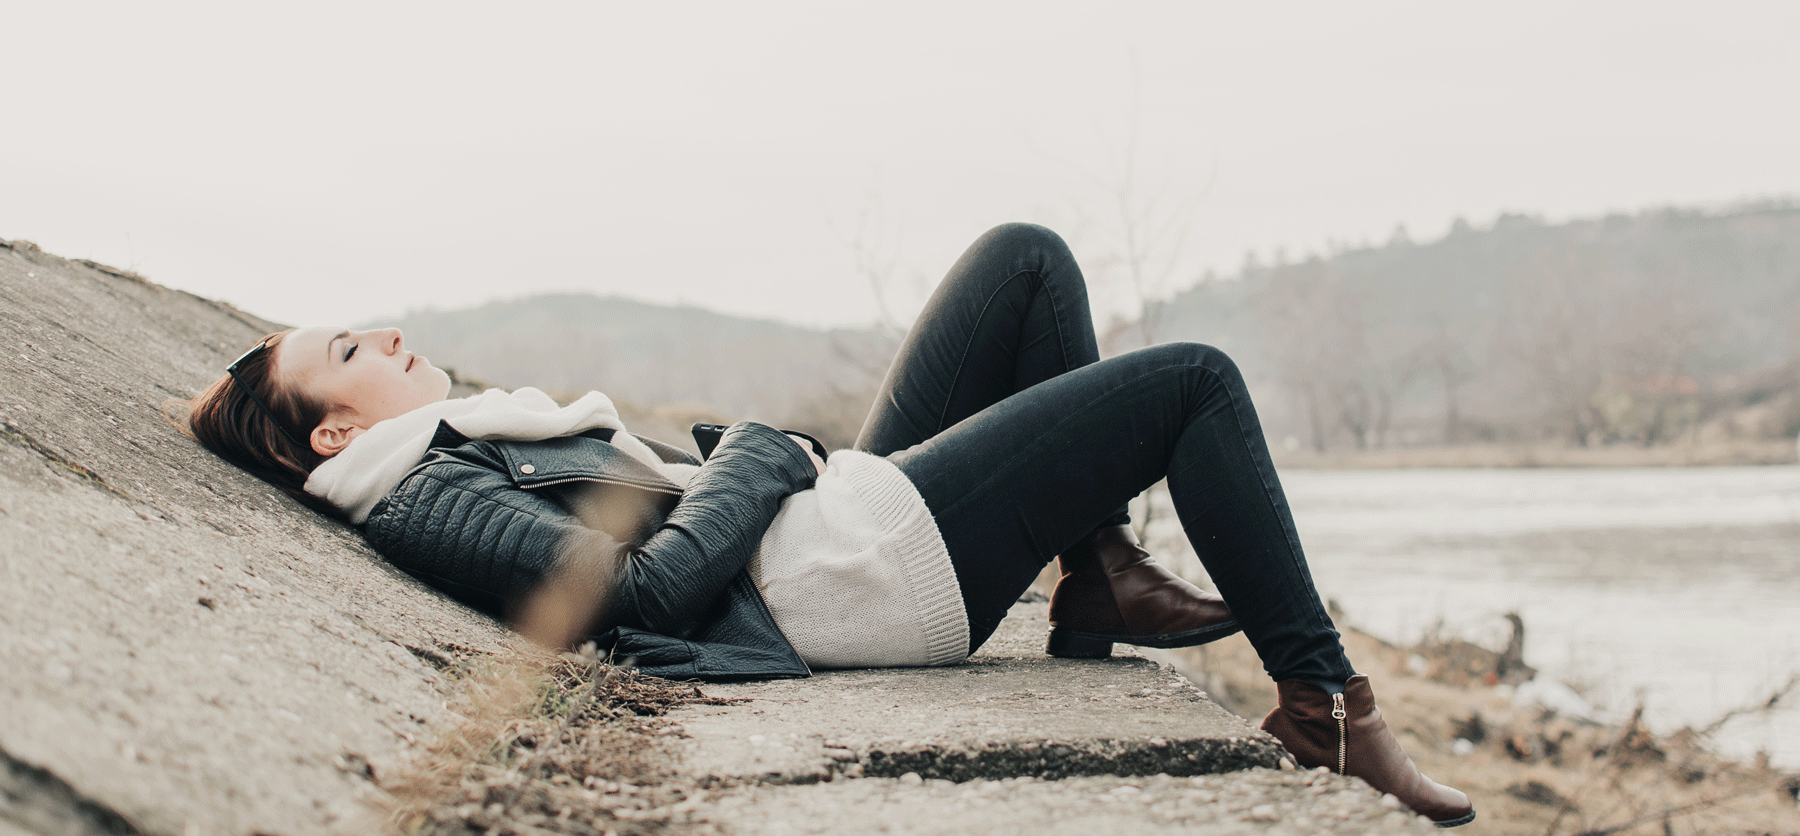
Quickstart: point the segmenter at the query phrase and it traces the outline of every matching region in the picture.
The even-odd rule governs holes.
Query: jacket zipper
[[[1338,771],[1340,775],[1346,774],[1347,735],[1346,720],[1347,716],[1343,694],[1333,694],[1332,717],[1337,720],[1339,737],[1338,752]]]

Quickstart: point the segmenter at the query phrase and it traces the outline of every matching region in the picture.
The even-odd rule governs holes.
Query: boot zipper
[[[1332,694],[1333,700],[1332,717],[1337,720],[1339,736],[1338,757],[1338,771],[1340,775],[1345,775],[1347,747],[1346,712],[1343,694]]]

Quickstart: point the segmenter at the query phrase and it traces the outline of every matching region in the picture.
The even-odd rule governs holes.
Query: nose
[[[400,352],[403,340],[402,332],[396,328],[389,328],[380,330],[381,344],[387,353],[396,354]]]

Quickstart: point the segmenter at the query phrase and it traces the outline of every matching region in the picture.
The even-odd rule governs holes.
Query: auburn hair
[[[185,421],[169,416],[179,429],[225,460],[270,483],[310,507],[333,516],[342,516],[335,508],[304,491],[304,485],[313,470],[327,459],[307,445],[296,444],[281,428],[286,427],[304,442],[325,417],[330,405],[307,397],[305,393],[281,385],[274,359],[276,349],[293,330],[289,329],[262,338],[268,349],[256,352],[238,364],[236,377],[228,373],[185,404]],[[279,427],[244,388],[252,387],[280,422]]]

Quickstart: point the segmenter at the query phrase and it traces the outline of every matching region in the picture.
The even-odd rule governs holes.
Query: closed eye
[[[346,363],[356,353],[358,346],[357,344],[352,344],[350,348],[345,355],[344,360]]]

